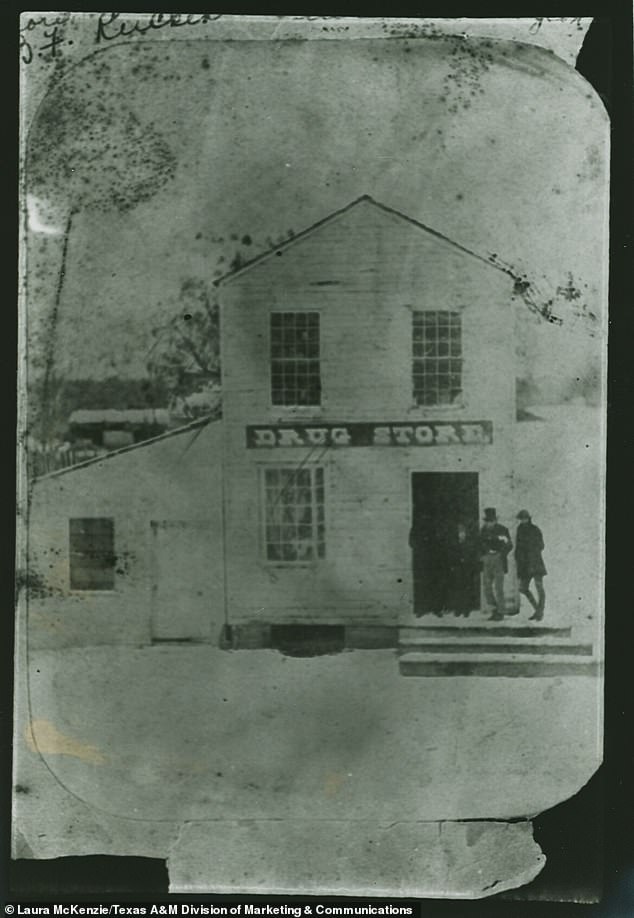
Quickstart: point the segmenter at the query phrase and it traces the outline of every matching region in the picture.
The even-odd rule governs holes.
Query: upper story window
[[[70,588],[74,590],[114,590],[115,565],[114,538],[114,522],[112,518],[71,518],[69,522],[70,557]]]
[[[271,317],[271,392],[273,405],[304,406],[318,406],[321,402],[319,319],[319,312],[272,312]]]
[[[460,312],[442,311],[413,311],[413,394],[415,402],[418,406],[451,405],[459,402],[462,392],[462,343],[461,316]]]

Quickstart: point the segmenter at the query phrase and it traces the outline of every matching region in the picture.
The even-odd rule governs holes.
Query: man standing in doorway
[[[532,521],[528,510],[520,510],[517,516],[519,523],[516,535],[515,559],[520,593],[527,598],[533,609],[533,614],[529,620],[541,620],[544,614],[545,600],[545,592],[543,584],[543,578],[547,572],[541,555],[545,547],[541,530]],[[530,580],[534,580],[537,594],[537,600],[530,590]]]
[[[449,607],[456,617],[468,617],[472,609],[477,608],[479,604],[479,569],[477,540],[464,522],[460,521],[452,527],[452,538],[448,546],[449,603]]]
[[[484,518],[480,533],[480,557],[482,565],[483,586],[485,599],[492,611],[489,620],[502,620],[504,616],[505,603],[504,594],[504,576],[508,569],[507,557],[513,546],[508,529],[498,522],[495,508],[488,507],[484,511]]]

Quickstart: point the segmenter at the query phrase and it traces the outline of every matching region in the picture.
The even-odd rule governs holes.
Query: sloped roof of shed
[[[32,484],[37,484],[45,480],[58,477],[95,464],[111,460],[125,453],[146,448],[173,437],[186,434],[192,430],[195,438],[199,430],[209,425],[220,424],[222,419],[209,415],[197,419],[182,426],[164,432],[156,436],[92,457],[71,465],[38,476],[32,480]]]
[[[411,217],[378,201],[366,194],[356,199],[345,206],[313,224],[291,238],[273,247],[257,256],[236,269],[227,273],[214,281],[214,286],[219,286],[234,279],[248,270],[272,257],[276,253],[284,250],[300,242],[316,231],[339,219],[353,209],[364,203],[372,206],[390,215],[395,216],[447,244],[459,252],[469,256],[497,271],[507,275],[516,281],[514,273],[509,269],[465,247],[439,232]]]

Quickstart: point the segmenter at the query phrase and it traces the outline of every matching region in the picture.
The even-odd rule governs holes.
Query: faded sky
[[[536,371],[562,380],[580,373],[602,348],[597,323],[574,315],[582,307],[600,317],[605,312],[607,224],[607,116],[593,90],[577,73],[547,51],[514,43],[420,37],[413,39],[326,41],[170,41],[120,44],[95,53],[76,70],[109,109],[124,102],[167,140],[178,160],[177,177],[151,200],[125,214],[85,210],[74,223],[57,332],[56,369],[68,376],[142,375],[153,328],[174,311],[174,299],[183,278],[211,278],[221,254],[229,260],[237,248],[230,235],[253,237],[253,255],[271,237],[299,231],[365,193],[486,256],[493,253],[533,281],[565,323],[537,330]],[[59,237],[32,231],[28,241],[28,317],[33,330],[49,311],[60,261]],[[572,301],[556,294],[571,276],[582,297]]]

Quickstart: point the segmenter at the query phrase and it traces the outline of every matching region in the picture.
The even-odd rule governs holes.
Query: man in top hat
[[[519,522],[516,535],[515,559],[520,593],[526,597],[534,610],[530,620],[541,620],[544,614],[545,600],[545,592],[542,579],[547,572],[543,561],[542,554],[544,543],[541,530],[532,521],[528,510],[520,510],[517,516]],[[537,594],[536,599],[530,589],[530,580],[534,580]]]
[[[484,594],[487,603],[492,610],[491,620],[503,620],[505,607],[504,590],[504,576],[508,570],[508,564],[507,557],[513,546],[508,529],[498,522],[495,508],[487,507],[484,511],[484,518],[479,537],[480,559],[481,559]]]

